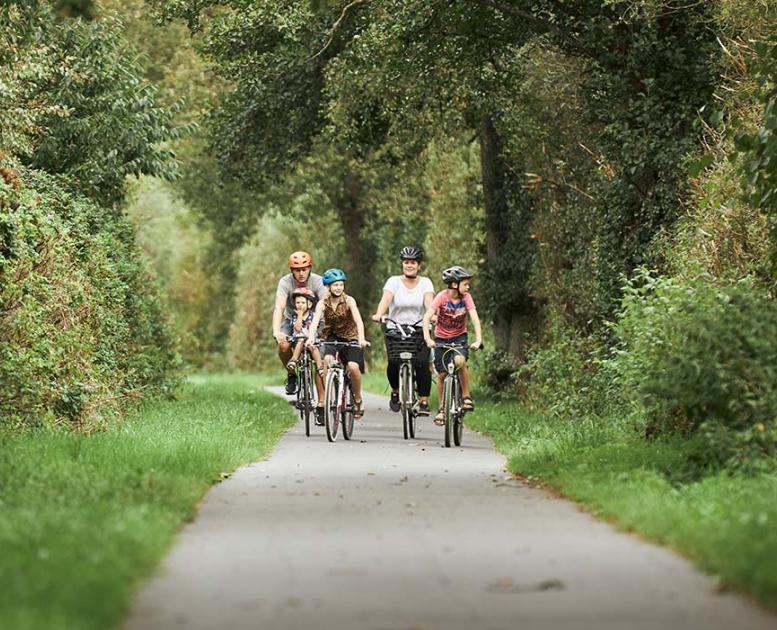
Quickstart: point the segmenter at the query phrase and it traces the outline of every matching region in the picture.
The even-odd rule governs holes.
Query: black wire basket
[[[413,359],[427,348],[424,339],[423,335],[420,331],[405,338],[401,337],[398,332],[390,332],[385,334],[387,357],[390,361],[400,360],[400,353],[411,353]]]

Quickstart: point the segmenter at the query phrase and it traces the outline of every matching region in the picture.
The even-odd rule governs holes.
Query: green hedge
[[[56,178],[8,161],[0,162],[0,424],[15,426],[64,422],[88,429],[98,426],[132,399],[169,388],[176,358],[159,296],[138,255],[131,226],[116,213],[66,191]]]

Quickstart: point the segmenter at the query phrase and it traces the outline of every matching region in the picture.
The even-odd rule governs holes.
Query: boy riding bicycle
[[[455,357],[455,365],[459,368],[464,411],[474,411],[474,404],[470,394],[468,369],[466,363],[469,349],[476,350],[482,346],[481,326],[474,302],[469,292],[473,274],[461,266],[454,266],[442,272],[442,280],[449,288],[438,293],[425,313],[423,323],[423,332],[426,343],[430,348],[434,348],[436,343],[460,346],[459,354]],[[438,400],[443,401],[443,384],[446,371],[443,362],[443,352],[435,352],[434,363],[438,376]],[[475,333],[475,341],[468,345],[467,323],[467,316],[471,318]],[[434,420],[436,425],[443,425],[445,421],[444,411],[440,409]],[[434,331],[434,340],[430,337],[429,326],[435,314],[437,318]]]
[[[323,283],[328,289],[328,295],[316,305],[315,313],[310,326],[310,331],[316,331],[320,322],[323,321],[322,337],[324,350],[324,361],[328,367],[332,364],[337,353],[347,368],[353,389],[354,403],[354,418],[361,419],[364,414],[361,391],[361,374],[364,370],[364,355],[363,348],[370,344],[366,341],[363,321],[354,298],[345,294],[346,273],[342,269],[333,268],[326,271],[322,277]],[[327,342],[356,342],[359,347],[347,346],[338,350],[336,346],[328,345]],[[305,344],[309,347],[313,347],[315,340],[315,334],[311,334]]]

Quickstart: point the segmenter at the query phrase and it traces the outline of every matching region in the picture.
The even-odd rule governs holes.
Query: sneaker
[[[392,391],[390,398],[389,406],[392,412],[397,412],[400,410],[399,393]]]
[[[285,391],[287,395],[292,395],[296,393],[297,389],[297,377],[296,373],[289,372],[287,378],[285,386]]]
[[[315,422],[316,426],[324,426],[325,421],[324,420],[324,407],[315,407]]]
[[[422,401],[418,403],[417,414],[419,416],[430,416],[430,409],[429,405],[427,401]]]

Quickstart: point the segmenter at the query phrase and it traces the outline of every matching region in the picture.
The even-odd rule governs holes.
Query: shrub
[[[94,427],[133,398],[167,389],[176,359],[155,286],[139,261],[132,228],[112,212],[68,192],[53,177],[25,169],[8,161],[1,164],[0,176],[0,422],[17,426],[63,421],[85,428]]]
[[[774,455],[777,438],[777,310],[773,301],[752,279],[745,279],[729,286],[716,286],[709,277],[702,275],[690,280],[656,277],[643,269],[627,284],[617,320],[613,325],[619,344],[609,364],[615,370],[624,395],[644,412],[646,436],[672,433],[697,434],[702,445],[697,455],[701,463],[722,464],[736,468],[749,468],[763,455]]]

